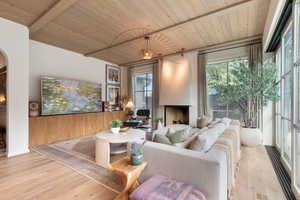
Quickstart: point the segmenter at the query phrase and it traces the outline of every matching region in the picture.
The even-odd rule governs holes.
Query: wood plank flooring
[[[243,145],[242,150],[242,155],[240,163],[240,167],[238,175],[236,181],[236,185],[233,191],[233,200],[284,200],[286,199],[271,163],[264,146],[260,146],[255,148],[244,147]]]
[[[61,200],[75,199],[82,200],[93,200],[97,199],[106,200],[112,200],[117,194],[113,191],[99,184],[95,181],[86,177],[67,167],[55,161],[49,159],[37,153],[32,152],[27,154],[11,158],[0,158],[0,200],[46,200],[50,199]]]
[[[106,187],[105,184],[99,184],[99,182],[107,183],[108,177],[92,177],[94,173],[89,173],[86,177],[82,165],[89,166],[86,162],[71,162],[72,165],[68,166],[68,162],[62,162],[57,158],[53,160],[52,156],[46,154],[46,156],[33,152],[27,154],[11,158],[0,158],[0,200],[69,200],[73,199],[96,200],[94,199],[109,200],[114,199],[117,194],[114,189],[110,189],[114,181]],[[233,193],[233,200],[286,200],[264,147],[251,148],[242,147],[242,158],[240,164],[240,168]]]

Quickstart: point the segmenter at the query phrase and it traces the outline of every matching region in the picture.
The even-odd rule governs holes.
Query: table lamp
[[[128,115],[130,116],[130,119],[132,119],[132,116],[134,113],[133,109],[134,111],[134,104],[131,98],[130,97],[125,107],[128,111]]]

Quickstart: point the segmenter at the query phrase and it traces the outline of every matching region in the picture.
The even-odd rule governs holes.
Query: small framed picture
[[[121,69],[118,67],[110,65],[106,65],[106,83],[109,84],[120,84],[121,82]]]
[[[120,86],[114,85],[107,85],[106,96],[106,101],[109,102],[114,105],[118,105],[120,102],[121,94],[121,90]]]

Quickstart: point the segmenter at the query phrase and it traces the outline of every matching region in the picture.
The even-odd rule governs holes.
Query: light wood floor
[[[240,163],[240,168],[236,182],[236,186],[233,192],[233,200],[284,200],[286,199],[282,190],[279,182],[277,178],[271,162],[265,149],[262,145],[256,148],[242,147],[242,157]]]
[[[105,200],[112,200],[116,195],[116,193],[101,185],[96,182],[57,162],[49,159],[37,153],[31,153],[27,154],[7,159],[8,158],[0,158],[0,200],[49,200],[47,199],[56,200],[66,200],[70,199],[87,200],[94,200],[98,199]]]
[[[85,168],[80,169],[73,165],[69,167],[67,161],[62,165],[61,160],[57,159],[52,160],[52,156],[46,156],[34,152],[11,158],[0,158],[0,200],[46,200],[50,199],[61,200],[68,200],[72,199],[85,200],[96,200],[94,199],[109,200],[113,199],[118,194],[109,188],[115,185],[109,183],[107,188],[105,184],[99,184],[99,181],[106,183],[106,179],[94,177],[92,173],[84,173]],[[264,147],[250,148],[242,147],[242,158],[240,164],[240,168],[236,183],[236,186],[233,192],[233,200],[285,200],[285,198],[275,174],[270,161]],[[75,165],[81,166],[83,162],[71,162]],[[83,175],[88,174],[88,176]]]

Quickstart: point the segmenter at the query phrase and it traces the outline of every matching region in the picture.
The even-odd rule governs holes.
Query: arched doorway
[[[6,140],[7,126],[7,64],[5,55],[0,51],[0,157],[5,156],[6,156],[6,144],[7,144]]]

